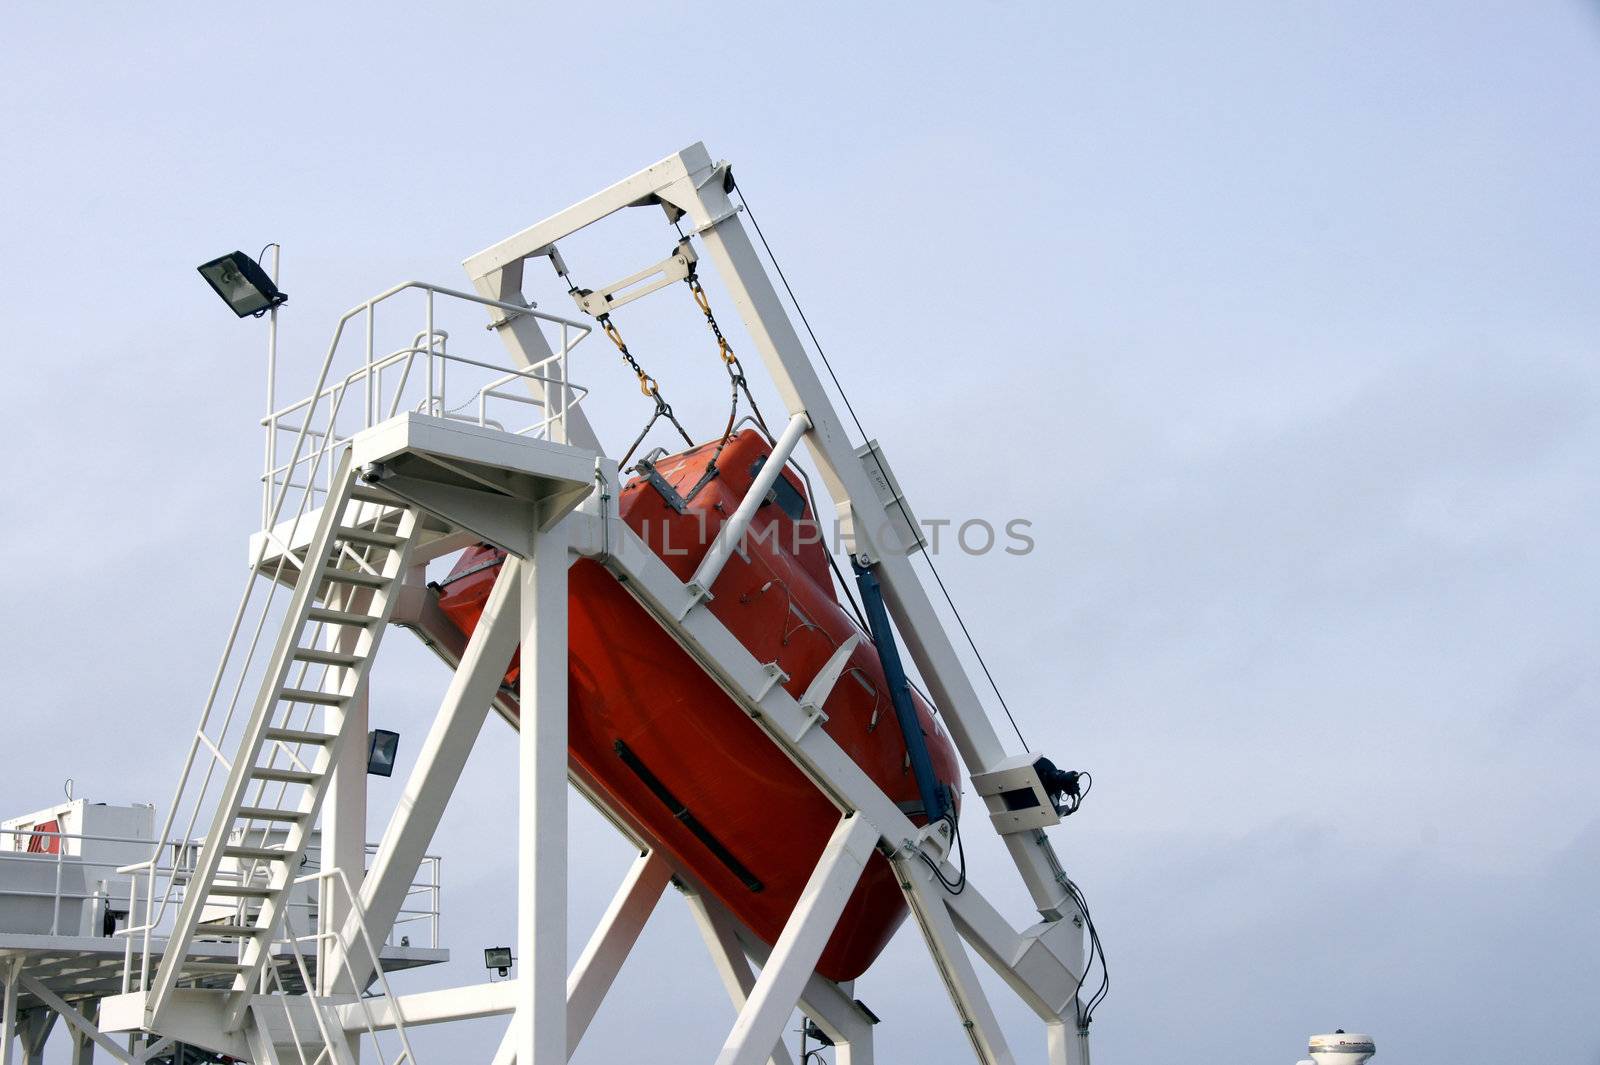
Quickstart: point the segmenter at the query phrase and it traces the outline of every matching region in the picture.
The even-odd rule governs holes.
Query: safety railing
[[[261,422],[266,432],[262,501],[263,528],[271,531],[288,495],[297,491],[323,497],[330,485],[316,481],[312,466],[326,478],[337,465],[326,457],[360,431],[407,410],[527,436],[565,441],[565,416],[585,398],[588,390],[571,382],[567,364],[571,350],[593,331],[589,325],[516,305],[419,282],[405,282],[346,312],[337,325],[323,369],[337,361],[352,322],[360,319],[365,329],[360,364],[342,378],[330,379],[325,371],[311,395],[267,412]],[[504,354],[493,360],[450,351],[450,333],[439,326],[439,296],[496,309],[504,316],[525,316],[547,324],[556,335],[549,357],[527,367],[507,367]],[[425,326],[398,348],[380,351],[378,309],[408,291],[423,294]],[[517,416],[517,407],[536,407],[540,413],[530,419]],[[280,455],[285,437],[292,443],[287,458]]]
[[[438,948],[442,942],[440,935],[441,889],[439,855],[426,855],[420,865],[415,878],[409,888],[386,939],[385,945],[398,948],[415,947]],[[367,851],[369,859],[377,854],[377,844],[368,844]]]
[[[57,936],[112,935],[115,929],[106,930],[106,918],[126,913],[127,892],[120,890],[122,858],[93,853],[98,850],[119,850],[134,854],[150,846],[149,838],[74,833],[36,827],[29,829],[0,829],[0,931]]]
[[[292,914],[287,921],[284,940],[291,952],[303,986],[310,991],[309,1004],[323,1049],[308,1060],[304,1042],[296,1031],[293,1010],[276,966],[270,974],[290,1027],[300,1065],[321,1065],[341,1060],[333,1046],[349,1029],[335,1006],[321,1000],[327,995],[339,1000],[334,983],[338,977],[319,965],[315,978],[306,960],[305,944],[309,944],[319,960],[335,955],[351,958],[359,947],[374,975],[375,996],[353,988],[355,1009],[362,1022],[362,1029],[380,1065],[417,1065],[401,1014],[381,962],[379,950],[366,923],[358,898],[344,869],[334,868],[299,877],[293,882],[296,887],[316,885],[316,894],[326,902],[318,912],[313,932],[297,934]],[[341,897],[354,920],[355,935],[349,938],[330,917],[334,902]],[[388,1029],[399,1044],[398,1051],[386,1046],[379,1029]],[[381,1025],[373,1009],[375,1002],[382,1004],[389,1023]]]
[[[586,391],[569,380],[570,351],[592,331],[589,326],[518,305],[419,282],[403,282],[363,302],[339,318],[308,397],[280,409],[271,404],[263,422],[266,434],[261,537],[182,765],[172,799],[148,860],[128,869],[144,881],[134,888],[129,933],[139,939],[137,969],[127,979],[141,988],[148,986],[152,938],[181,896],[180,885],[198,827],[206,824],[231,767],[228,752],[237,749],[278,628],[282,625],[289,597],[280,593],[302,563],[291,548],[302,529],[314,528],[318,505],[352,435],[406,410],[564,442],[567,414],[581,402]],[[438,319],[445,300],[457,309],[471,304],[497,313],[502,322],[528,316],[557,334],[549,356],[528,367],[514,367],[449,350],[449,337]],[[423,326],[409,341],[381,353],[379,312],[405,293],[421,294]],[[320,689],[339,666],[301,662],[292,683],[298,689]],[[349,353],[345,340],[358,320],[365,337],[354,370],[337,375],[334,364]],[[303,752],[279,742],[272,747],[267,765],[293,765]],[[526,406],[539,407],[539,415],[524,424],[497,414]],[[307,628],[307,640],[325,641],[329,624],[317,621]],[[381,505],[361,503],[363,518],[380,516]]]
[[[102,920],[107,909],[129,923],[105,934],[124,939],[124,991],[140,990],[147,986],[154,957],[141,966],[135,942],[142,942],[146,950],[159,951],[163,945],[162,929],[146,927],[145,919],[135,923],[131,918],[142,902],[139,891],[149,867],[148,861],[107,869],[109,873],[121,875],[98,894],[77,895],[68,890],[60,891],[56,899],[70,902],[79,898],[106,899],[104,908],[96,911]],[[396,918],[379,948],[438,950],[439,946],[442,893],[440,855],[425,855],[408,889]],[[292,893],[286,906],[291,928],[298,914],[300,928],[315,926],[327,909],[328,902],[312,891]],[[169,851],[178,861],[159,870],[179,885],[173,901],[179,904],[200,843],[194,841]],[[226,906],[218,904],[204,915],[204,920],[241,923],[251,902],[244,900]],[[244,866],[235,871],[218,874],[223,883],[249,884],[257,875],[252,867]],[[0,853],[0,906],[8,895],[16,894],[5,884],[4,860],[24,856]],[[295,883],[299,884],[334,871],[330,869],[308,874]],[[368,858],[377,853],[376,843],[366,844]],[[196,935],[200,942],[206,941],[204,922]],[[148,844],[149,840],[115,840],[124,843]],[[34,854],[25,856],[37,861],[52,856]]]
[[[30,829],[0,829],[0,931],[58,936],[130,937],[126,922],[134,899],[129,874],[146,868],[146,861],[127,865],[113,855],[98,855],[96,851],[142,852],[150,846],[149,838]],[[441,868],[439,855],[426,855],[420,864],[384,945],[388,947],[434,949],[440,945]],[[201,843],[190,841],[167,851],[173,862],[163,867],[183,885]],[[315,917],[319,905],[308,897],[291,901],[289,907]],[[378,844],[367,843],[367,856],[375,856]]]

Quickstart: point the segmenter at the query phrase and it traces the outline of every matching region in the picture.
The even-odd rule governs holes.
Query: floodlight
[[[506,977],[514,961],[511,947],[493,947],[484,949],[485,969],[497,970],[500,977]]]
[[[236,251],[199,266],[198,270],[216,292],[240,318],[247,316],[259,316],[286,302],[287,298],[257,262],[241,251]]]
[[[377,729],[369,732],[367,771],[369,775],[388,777],[392,775],[395,766],[399,737],[398,733],[386,730]]]

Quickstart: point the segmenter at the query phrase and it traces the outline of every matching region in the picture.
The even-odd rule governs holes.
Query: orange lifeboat
[[[586,559],[571,567],[569,583],[569,753],[577,769],[767,943],[775,942],[838,821],[838,810],[600,564]],[[856,634],[862,637],[827,701],[825,730],[918,824],[924,821],[919,790],[877,649],[837,598],[817,523],[796,473],[786,468],[749,526],[744,553],[734,552],[715,582],[708,608],[761,662],[776,662],[788,677],[784,687],[797,698],[843,642]],[[650,463],[620,491],[620,517],[686,582],[771,452],[765,439],[748,429],[729,440],[708,477],[716,442]],[[874,854],[817,966],[822,975],[840,981],[855,979],[874,962],[907,913],[890,863]],[[441,587],[440,607],[464,633],[473,631],[505,552],[482,544],[465,552]],[[938,784],[954,802],[958,767],[952,745],[922,697],[912,696]],[[517,679],[515,659],[506,679]]]

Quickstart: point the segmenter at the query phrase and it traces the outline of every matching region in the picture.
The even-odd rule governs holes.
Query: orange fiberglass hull
[[[571,567],[569,589],[569,754],[580,770],[763,940],[775,942],[838,821],[838,810],[600,564],[585,560]],[[708,608],[761,662],[776,662],[789,677],[784,687],[797,698],[844,640],[857,633],[862,638],[825,705],[825,731],[919,824],[921,803],[878,654],[868,637],[839,601],[800,480],[787,469],[750,525],[744,556],[735,551],[714,584]],[[702,483],[716,443],[659,460],[622,489],[621,518],[686,582],[771,451],[762,436],[747,430],[731,439],[716,463],[717,475]],[[818,965],[821,974],[839,981],[856,979],[882,951],[907,912],[888,860],[874,853]],[[466,633],[474,628],[505,553],[485,544],[464,553],[441,588],[440,607]],[[913,696],[939,782],[956,794],[957,762],[952,745],[920,695]]]

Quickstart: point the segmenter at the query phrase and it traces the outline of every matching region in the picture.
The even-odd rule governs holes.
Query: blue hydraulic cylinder
[[[852,563],[863,602],[863,606],[888,684],[892,706],[906,745],[912,770],[929,825],[944,817],[946,812],[946,791],[936,776],[928,747],[914,703],[909,679],[903,666],[874,566],[864,566],[852,558]]]

